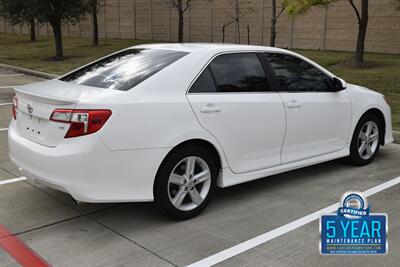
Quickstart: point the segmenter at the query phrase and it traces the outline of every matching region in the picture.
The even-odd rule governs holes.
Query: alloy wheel
[[[211,174],[210,169],[206,162],[199,157],[194,156],[190,156],[181,160],[173,169],[169,177],[168,184],[168,194],[170,202],[178,209],[184,211],[190,211],[201,205],[206,198],[210,190],[211,184]]]
[[[374,121],[367,121],[361,128],[359,133],[358,140],[358,152],[361,158],[365,160],[367,160],[371,158],[374,154],[378,147],[379,143],[379,129],[377,125]]]

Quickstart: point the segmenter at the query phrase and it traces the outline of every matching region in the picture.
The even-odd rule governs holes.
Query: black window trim
[[[291,56],[299,60],[303,61],[322,72],[325,75],[330,79],[331,79],[335,78],[333,77],[323,69],[319,66],[305,60],[295,55],[278,51],[276,52],[268,51],[264,51],[260,53],[263,62],[267,65],[270,72],[270,74],[273,79],[276,86],[278,92],[283,93],[297,93],[295,94],[302,93],[332,93],[336,92],[333,89],[329,91],[289,91],[284,89],[280,84],[270,63],[264,55],[267,54],[277,54]]]
[[[215,86],[217,87],[217,83],[216,83],[214,75],[211,68],[208,67],[212,61],[219,56],[223,55],[232,54],[236,54],[251,53],[256,55],[263,69],[266,76],[267,80],[271,87],[271,89],[276,88],[276,78],[271,76],[272,72],[273,73],[265,63],[265,59],[262,55],[263,51],[255,51],[247,50],[245,51],[231,51],[221,52],[216,54],[207,61],[207,62],[192,81],[187,90],[185,95],[195,95],[218,94],[265,94],[278,93],[278,90],[263,91],[255,92],[200,92],[194,93],[189,91],[193,85],[204,71],[208,68],[210,72]]]

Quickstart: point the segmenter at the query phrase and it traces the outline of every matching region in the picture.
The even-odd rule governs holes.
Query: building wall
[[[280,47],[292,48],[353,51],[355,47],[358,26],[356,17],[347,0],[341,0],[326,8],[314,7],[304,15],[291,19],[284,12],[279,19],[277,25],[276,45]],[[120,38],[171,41],[176,41],[178,20],[177,12],[167,4],[167,0],[102,0],[105,4],[98,17],[100,37],[109,38]],[[222,26],[232,20],[233,9],[229,3],[233,0],[192,0],[190,9],[185,13],[184,32],[184,39],[188,42],[222,42]],[[394,53],[400,53],[400,12],[395,7],[395,0],[370,0],[369,19],[368,31],[366,41],[366,50],[371,52]],[[247,24],[250,30],[249,39],[251,44],[268,45],[270,36],[271,0],[250,0],[241,7],[243,14],[240,23],[240,43],[248,43]],[[63,26],[63,36],[72,36],[91,37],[92,19],[88,16],[75,25],[68,24]],[[0,32],[8,32],[28,34],[30,29],[26,26],[12,26],[0,19]],[[235,23],[226,26],[225,35],[225,42],[238,42],[238,36]],[[51,27],[42,24],[38,29],[38,34],[46,36],[52,34]],[[361,0],[355,0],[358,5]]]

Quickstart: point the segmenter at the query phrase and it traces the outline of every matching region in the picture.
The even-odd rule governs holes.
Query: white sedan
[[[225,187],[346,156],[356,165],[365,165],[374,160],[381,145],[393,142],[390,108],[381,94],[359,86],[349,84],[307,58],[287,50],[257,46],[210,44],[153,44],[132,47],[108,56],[77,69],[57,79],[16,87],[13,102],[13,117],[8,131],[10,156],[27,178],[70,194],[75,200],[83,202],[123,202],[154,201],[161,210],[176,218],[183,219],[193,217],[204,209],[216,187]]]

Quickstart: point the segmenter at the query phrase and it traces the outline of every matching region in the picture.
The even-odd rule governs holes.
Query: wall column
[[[152,27],[153,29],[152,24],[152,0],[148,0],[149,2],[149,36],[150,38],[148,39],[153,40],[153,34],[152,29],[153,31]]]
[[[289,23],[288,40],[288,49],[292,49],[293,47],[293,33],[294,19],[291,15],[289,18]]]
[[[107,15],[106,11],[107,3],[106,5],[106,0],[104,0],[104,5],[103,9],[104,17],[103,24],[104,22],[104,38],[107,38],[107,27],[106,20],[107,22],[106,17],[106,13]]]
[[[209,32],[210,36],[209,36],[211,44],[214,40],[214,32],[213,34],[214,28],[214,9],[213,0],[209,0],[208,3],[210,18],[210,27]]]
[[[189,15],[189,20],[188,25],[189,23],[189,30],[188,28],[189,33],[189,37],[188,38],[189,42],[191,42],[191,27],[192,29],[191,25],[192,21],[191,11],[191,7],[190,6],[188,11]]]
[[[118,38],[121,39],[121,20],[120,16],[121,18],[120,13],[120,0],[117,1],[118,17]]]
[[[325,50],[326,31],[327,29],[327,11],[328,7],[323,7],[321,13],[322,11],[322,17],[321,15],[322,20],[321,23],[322,27],[321,38],[320,46],[320,50]]]
[[[133,9],[132,11],[133,15],[132,13],[133,21],[133,38],[136,39],[136,0],[131,1],[133,2]]]
[[[261,35],[260,45],[263,45],[264,41],[264,23],[265,17],[264,19],[265,14],[265,10],[264,12],[265,6],[265,0],[262,0],[261,9],[262,9],[261,12],[261,25],[260,30],[261,28],[261,32],[260,37]]]

